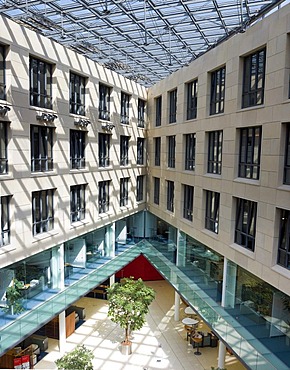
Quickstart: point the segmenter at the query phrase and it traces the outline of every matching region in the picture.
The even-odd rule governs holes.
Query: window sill
[[[0,174],[0,178],[1,182],[3,180],[11,180],[15,178],[13,177],[12,173],[2,173],[4,174]]]
[[[59,233],[58,231],[54,229],[55,230],[47,231],[49,232],[44,232],[39,234],[33,235],[34,241],[32,242],[37,242],[37,241],[52,237],[53,236],[58,234]]]
[[[86,168],[74,168],[72,169],[71,167],[69,171],[73,173],[83,172],[87,172],[89,171],[88,168],[84,167]]]
[[[280,274],[281,275],[282,275],[286,278],[290,279],[290,270],[285,267],[284,267],[280,265],[276,264],[277,265],[272,266],[272,270]]]
[[[259,105],[258,105],[242,108],[241,107],[238,111],[237,109],[237,113],[242,112],[249,111],[257,109],[261,109],[265,107],[265,105],[263,104]],[[256,126],[260,126],[258,123]]]
[[[57,174],[56,170],[51,170],[53,171],[42,171],[36,172],[38,171],[32,172],[31,173],[31,177],[38,177],[45,176],[43,177],[52,176],[56,176]]]
[[[290,185],[282,184],[284,185],[279,186],[278,189],[279,190],[286,191],[290,191]]]
[[[220,174],[209,173],[205,173],[204,175],[205,177],[209,177],[218,179],[222,179],[222,175]]]
[[[254,260],[255,260],[255,252],[252,251],[248,249],[243,246],[239,245],[235,243],[232,243],[230,246],[231,248],[240,253]],[[238,263],[235,261],[234,261],[234,262]]]
[[[211,237],[213,237],[213,238],[218,240],[219,238],[219,234],[214,232],[214,231],[204,228],[202,230],[203,233]]]
[[[127,205],[124,206],[120,206],[120,211],[123,211],[121,212],[126,211],[131,208]]]
[[[14,250],[16,250],[16,247],[11,244],[7,244],[9,245],[5,245],[1,247],[0,248],[0,255],[6,253],[8,253]]]
[[[85,225],[89,223],[89,221],[84,219],[85,220],[77,221],[76,221],[72,223],[71,224],[70,228],[72,229],[75,228]]]
[[[238,182],[242,183],[247,184],[258,186],[260,186],[260,180],[257,180],[245,178],[238,177],[233,180],[234,182]]]
[[[111,164],[110,166],[102,167],[98,166],[98,170],[103,171],[112,170],[113,168],[113,167]]]

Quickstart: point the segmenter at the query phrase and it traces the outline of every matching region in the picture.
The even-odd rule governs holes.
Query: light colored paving
[[[201,348],[202,355],[198,356],[194,354],[195,350],[186,340],[186,335],[182,323],[174,321],[174,289],[165,281],[147,282],[156,292],[156,298],[150,307],[150,312],[147,316],[147,322],[141,330],[132,334],[133,352],[129,357],[120,353],[120,343],[124,337],[124,332],[107,317],[108,301],[84,297],[78,301],[77,305],[86,308],[86,320],[68,339],[65,347],[66,353],[72,350],[79,344],[83,344],[92,350],[95,356],[93,362],[94,370],[152,370],[156,369],[171,370],[210,370],[212,366],[217,366],[218,348]],[[55,360],[61,356],[57,340],[49,339],[49,353],[35,365],[35,369],[56,369]],[[232,356],[227,355],[226,362],[226,370],[241,370],[245,368]],[[185,306],[181,303],[180,320],[185,316],[184,311]],[[203,327],[202,321],[199,328]]]

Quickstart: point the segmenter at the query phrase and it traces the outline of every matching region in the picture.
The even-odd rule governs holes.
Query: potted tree
[[[84,345],[80,345],[82,346],[77,346],[74,350],[66,354],[55,362],[59,370],[93,370],[93,366],[92,361],[94,357],[93,352],[85,347]]]
[[[149,311],[149,306],[155,298],[155,290],[145,285],[142,279],[135,280],[131,277],[129,278],[123,278],[120,283],[115,283],[107,289],[108,300],[109,304],[108,315],[111,320],[125,330],[125,337],[121,344],[121,352],[124,354],[132,354],[132,343],[130,340],[130,335],[131,331],[137,330],[141,329],[144,324],[146,319],[145,316]]]
[[[11,315],[13,315],[21,313],[24,309],[22,305],[22,298],[21,289],[23,285],[21,282],[16,279],[13,279],[12,285],[7,288],[6,291],[6,296],[8,308],[7,311],[9,311]]]

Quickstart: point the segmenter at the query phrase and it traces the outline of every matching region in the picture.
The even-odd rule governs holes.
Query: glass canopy
[[[175,0],[171,1],[159,0],[43,0],[0,0],[0,13],[27,27],[39,32],[121,74],[146,86],[150,86],[175,71],[188,64],[193,60],[228,37],[238,32],[242,32],[254,22],[267,14],[275,8],[289,2],[289,0],[210,0],[206,1],[192,0]]]

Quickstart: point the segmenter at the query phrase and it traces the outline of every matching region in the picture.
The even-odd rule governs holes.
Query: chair
[[[184,327],[186,331],[187,335],[186,338],[187,342],[188,340],[191,336],[192,335],[193,327],[189,325],[184,325]]]

